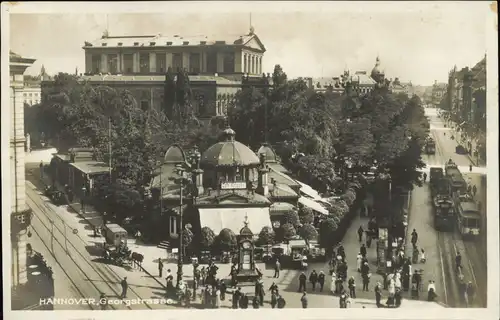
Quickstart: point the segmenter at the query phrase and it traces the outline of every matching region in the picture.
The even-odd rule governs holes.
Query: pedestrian
[[[419,248],[416,246],[413,247],[412,256],[412,263],[414,264],[418,263],[419,252]]]
[[[400,307],[401,305],[402,297],[402,293],[400,289],[396,289],[395,296],[395,305],[396,307]]]
[[[121,300],[122,299],[126,298],[126,296],[128,288],[127,277],[123,277],[125,278],[121,281],[122,292],[120,298],[121,296]]]
[[[336,279],[336,274],[333,272],[331,276],[330,291],[331,291],[333,295],[334,294],[336,293],[336,283],[337,277]]]
[[[369,291],[368,284],[369,286],[369,278],[370,278],[369,274],[366,274],[362,276],[363,286],[363,291]]]
[[[234,291],[232,295],[232,308],[234,309],[238,309],[239,303],[239,302],[241,298],[242,293],[241,292],[241,288],[236,288],[238,289]]]
[[[308,300],[306,292],[304,291],[302,296],[301,299],[302,308],[307,308],[308,306]]]
[[[101,309],[102,310],[106,310],[108,305],[108,301],[106,296],[103,292],[102,294],[101,292],[99,302]]]
[[[472,187],[469,183],[467,187],[467,191],[470,195],[472,192]]]
[[[253,309],[259,309],[260,305],[259,299],[258,297],[254,297],[252,300],[252,305]]]
[[[368,231],[366,234],[366,245],[369,249],[371,247],[372,239],[371,235],[368,234]]]
[[[214,300],[215,304],[215,308],[220,308],[221,304],[221,293],[220,289],[216,288],[215,291],[215,298]]]
[[[274,309],[276,307],[278,299],[278,293],[276,291],[272,291],[271,296],[271,307]]]
[[[411,236],[411,242],[414,248],[415,246],[416,248],[416,244],[418,240],[418,233],[417,235],[416,229],[413,229]]]
[[[275,268],[274,272],[275,271],[273,278],[279,278],[281,265],[279,260],[280,259],[276,258]]]
[[[286,304],[286,300],[280,295],[279,294],[277,301],[277,305],[278,309],[281,309],[285,308]]]
[[[375,292],[376,304],[379,309],[381,305],[381,303],[380,302],[382,297],[381,292],[381,285],[378,281],[375,287]]]
[[[261,278],[256,282],[259,284],[258,289],[258,293],[257,291],[256,295],[259,299],[259,302],[262,307],[264,303],[264,294],[265,296],[264,284],[262,278]]]
[[[351,296],[349,297],[356,298],[355,286],[356,286],[354,277],[352,275],[348,281],[349,294]]]
[[[302,273],[299,276],[299,287],[298,292],[301,292],[306,291],[306,284],[307,278],[304,272],[300,272]]]
[[[460,253],[461,252],[457,252],[455,259],[456,265],[456,269],[457,273],[461,273],[462,265],[462,257]]]
[[[362,226],[360,226],[357,232],[358,232],[358,236],[359,242],[362,242],[362,238],[364,230],[363,230]]]
[[[473,185],[472,189],[472,193],[475,198],[477,191],[477,189],[476,185]]]
[[[425,253],[424,249],[421,249],[420,261],[421,263],[425,263],[426,261]]]
[[[437,296],[435,292],[436,291],[434,281],[430,280],[429,279],[428,289],[427,287],[428,295],[428,301],[434,301],[434,300],[436,297]]]
[[[247,309],[249,304],[249,299],[248,295],[247,295],[243,293],[241,298],[240,301],[240,307],[243,309]]]
[[[340,308],[347,308],[348,297],[345,291],[343,289],[339,297],[339,302]]]
[[[471,281],[469,281],[466,288],[466,294],[467,298],[468,306],[473,304],[473,303],[475,296],[475,290],[473,285]]]
[[[163,263],[161,258],[158,258],[158,267],[159,277],[162,278],[163,270]]]
[[[171,273],[171,269],[167,269],[166,276],[167,281],[169,278],[172,279],[173,279],[173,277]]]
[[[39,168],[40,172],[40,176],[42,180],[43,178],[43,161],[40,161]]]
[[[205,283],[206,277],[207,273],[206,275],[206,270],[204,266],[203,266],[200,271],[201,283],[203,286]],[[169,269],[168,271],[170,271]]]
[[[360,252],[359,252],[357,256],[357,271],[360,272],[361,272],[362,260],[362,256]]]
[[[471,163],[469,166],[469,171],[472,172],[473,166]]]
[[[221,278],[219,287],[220,291],[220,295],[221,301],[225,301],[226,291],[227,293],[227,287],[223,279],[222,280]]]
[[[314,293],[316,285],[316,284],[318,281],[318,276],[315,270],[313,270],[309,277],[309,280],[312,286],[312,290]]]
[[[323,291],[325,280],[325,275],[323,271],[320,271],[319,275],[318,276],[318,282],[320,286],[320,292],[324,292]]]
[[[363,263],[363,264],[361,268],[361,272],[362,276],[367,275],[369,272],[369,267],[367,262]]]
[[[363,258],[366,257],[367,251],[365,244],[362,244],[360,248],[360,252]]]
[[[278,292],[278,286],[274,283],[276,282],[273,282],[269,289],[270,292],[272,293],[274,291]]]

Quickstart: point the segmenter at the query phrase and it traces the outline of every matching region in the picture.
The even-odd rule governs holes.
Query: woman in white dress
[[[394,285],[395,289],[401,289],[401,274],[399,273],[397,273],[395,277]]]
[[[330,290],[332,293],[333,294],[335,293],[336,281],[336,274],[334,273],[332,273],[331,283],[330,286]]]
[[[215,293],[216,297],[215,298],[215,306],[216,308],[220,308],[221,304],[220,291],[218,288]]]
[[[358,272],[361,272],[361,269],[362,257],[361,253],[358,253],[357,258],[357,268]]]

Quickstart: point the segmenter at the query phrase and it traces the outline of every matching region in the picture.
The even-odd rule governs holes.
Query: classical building
[[[438,107],[441,101],[444,97],[446,93],[447,89],[447,84],[445,83],[438,83],[436,79],[432,87],[431,96],[431,100],[434,107]]]
[[[188,75],[193,97],[193,106],[197,115],[203,119],[226,115],[227,107],[246,80],[262,78],[263,71],[262,67],[263,57],[266,49],[252,28],[249,33],[240,35],[198,36],[165,35],[123,36],[112,36],[104,35],[101,39],[91,42],[85,42],[83,48],[85,52],[85,74],[80,77],[82,81],[86,81],[93,85],[103,85],[129,90],[143,107],[161,108],[164,102],[164,89],[165,75],[169,69],[175,74],[179,71],[185,71]],[[45,81],[42,86],[42,91],[50,90],[53,81]]]
[[[41,86],[40,82],[30,81],[26,81],[24,82],[23,97],[23,103],[28,105],[30,106],[35,105],[41,103]]]
[[[26,265],[27,255],[26,249],[27,239],[27,229],[30,223],[31,212],[26,204],[25,197],[26,193],[25,188],[25,146],[24,123],[24,71],[35,62],[35,59],[25,58],[11,51],[9,55],[10,83],[10,117],[11,121],[10,142],[10,151],[11,183],[10,187],[11,197],[11,226],[12,256],[12,283],[13,287],[23,286],[28,282]]]
[[[326,210],[317,203],[311,204],[300,194],[301,184],[287,175],[287,171],[280,163],[273,149],[267,145],[263,145],[256,153],[246,146],[234,139],[236,133],[230,127],[224,131],[222,141],[215,144],[198,156],[192,164],[192,175],[183,174],[194,183],[190,187],[173,182],[179,175],[177,171],[179,166],[187,166],[188,160],[183,150],[176,146],[171,146],[167,151],[160,169],[150,184],[152,198],[155,208],[154,212],[160,212],[157,219],[162,229],[169,230],[168,237],[173,240],[177,239],[180,228],[189,223],[193,228],[195,236],[202,227],[210,227],[217,235],[223,228],[228,228],[237,233],[247,217],[249,223],[248,226],[254,234],[258,234],[264,226],[271,226],[277,230],[283,222],[283,213],[296,209],[300,205],[305,205],[320,213],[327,214]],[[184,225],[180,225],[179,214],[182,209]]]

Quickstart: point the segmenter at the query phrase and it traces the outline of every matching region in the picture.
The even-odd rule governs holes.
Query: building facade
[[[96,85],[102,85],[129,90],[142,107],[150,107],[160,110],[164,103],[164,85],[167,71],[187,73],[192,92],[192,102],[195,113],[201,119],[209,119],[226,115],[228,107],[235,97],[236,92],[241,89],[245,82],[255,79],[258,83],[263,75],[262,65],[265,48],[252,27],[249,33],[241,36],[195,36],[191,37],[175,35],[171,36],[129,36],[115,37],[105,36],[93,42],[85,42],[85,74],[80,77],[81,81]],[[42,95],[50,91],[54,81],[43,81],[42,86]]]
[[[439,83],[435,81],[432,87],[431,96],[431,102],[434,107],[438,107],[441,101],[444,97],[446,93],[447,89],[447,84],[445,83]]]
[[[455,66],[449,73],[448,82],[444,99],[444,105],[450,113],[451,119],[459,126],[459,140],[472,156],[473,155],[479,163],[485,163],[486,159],[486,54],[485,57],[472,68],[465,67],[460,70]]]
[[[30,106],[35,105],[41,103],[41,86],[40,82],[26,81],[25,83],[24,81],[23,98],[23,103],[28,105]]]
[[[10,93],[11,97],[10,108],[11,123],[10,140],[11,192],[11,226],[12,256],[12,284],[14,288],[25,285],[28,281],[26,264],[27,256],[26,248],[27,240],[27,229],[30,223],[31,213],[26,203],[25,198],[26,194],[25,187],[25,146],[24,123],[24,71],[35,62],[35,60],[22,57],[10,51],[9,59],[10,75]]]

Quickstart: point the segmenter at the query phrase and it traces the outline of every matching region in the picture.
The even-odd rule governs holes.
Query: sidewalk
[[[481,159],[478,158],[480,157],[475,157],[467,152],[467,156],[472,164],[477,167],[485,167],[486,163]],[[452,127],[451,128],[453,132],[456,137],[462,137],[461,133],[456,131],[456,123],[450,122],[452,123]],[[472,150],[475,150],[477,146],[477,140],[473,139],[471,139]],[[456,144],[459,145],[459,140],[458,138],[454,140]],[[445,123],[445,121],[441,119],[442,122]],[[463,139],[465,143],[467,139]]]

